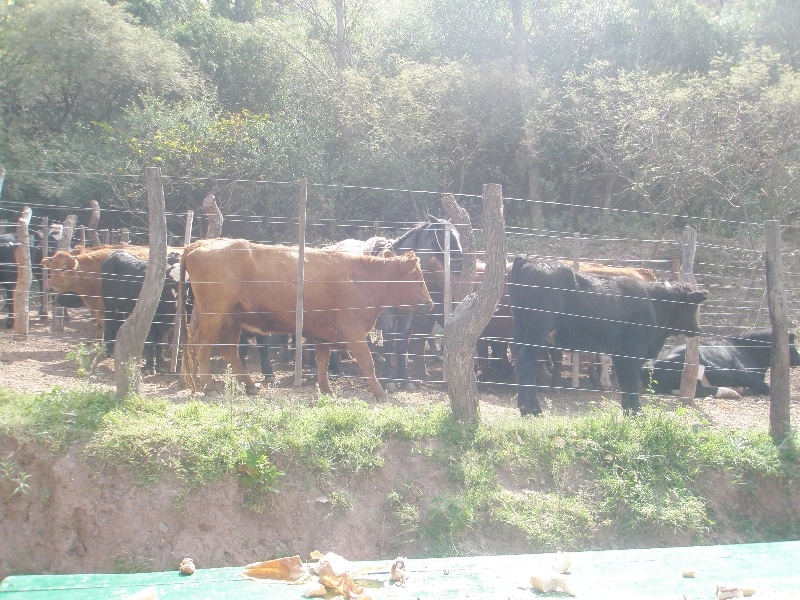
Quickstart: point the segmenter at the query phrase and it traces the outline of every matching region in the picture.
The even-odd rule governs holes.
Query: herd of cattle
[[[677,347],[658,360],[668,336],[700,334],[696,313],[708,294],[680,283],[658,282],[650,269],[612,268],[595,263],[582,263],[578,272],[565,263],[518,256],[507,267],[506,288],[495,313],[478,343],[476,365],[484,373],[505,368],[515,368],[518,406],[522,415],[541,413],[536,387],[560,388],[562,352],[581,352],[581,360],[595,369],[589,373],[593,385],[609,390],[608,363],[613,364],[625,411],[639,412],[639,382],[661,394],[679,389],[686,346]],[[424,357],[424,344],[444,315],[445,249],[449,244],[454,283],[461,272],[461,245],[455,227],[446,241],[444,222],[435,220],[416,227],[397,239],[348,240],[324,248],[305,250],[303,336],[314,347],[320,391],[331,394],[329,374],[333,348],[350,351],[375,397],[384,400],[393,385],[410,385],[405,355]],[[295,333],[298,249],[222,238],[196,241],[185,248],[170,248],[163,292],[145,346],[145,372],[165,371],[162,338],[177,320],[182,322],[187,333],[183,348],[182,377],[186,385],[207,389],[211,385],[210,358],[215,349],[251,395],[258,391],[243,363],[248,334],[257,336],[265,377],[272,376],[265,335]],[[54,251],[59,231],[52,230],[53,240],[36,237],[31,251],[35,277],[41,281],[42,266],[48,267],[50,288],[64,307],[87,306],[95,321],[95,338],[104,340],[110,354],[120,324],[133,312],[144,280],[150,248],[139,246],[105,246]],[[714,395],[720,387],[746,388],[757,395],[770,393],[765,380],[771,357],[771,333],[763,330],[737,337],[717,338],[699,349],[705,376],[697,384],[697,395]],[[6,326],[13,325],[12,291],[16,282],[15,241],[13,234],[0,236],[0,285],[5,287],[9,313]],[[380,380],[376,375],[368,334],[376,328],[383,332],[383,353],[395,355],[395,373],[387,357]],[[790,337],[790,366],[800,365],[793,333]],[[474,286],[481,283],[485,265],[478,261]]]

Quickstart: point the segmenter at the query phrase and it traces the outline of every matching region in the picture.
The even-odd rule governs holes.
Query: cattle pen
[[[712,339],[745,332],[769,325],[768,301],[773,300],[766,287],[768,267],[754,241],[758,224],[705,218],[706,234],[701,233],[693,254],[685,238],[613,235],[627,219],[644,219],[649,215],[608,207],[580,207],[579,221],[588,232],[563,232],[556,229],[523,227],[530,200],[505,197],[507,209],[506,230],[510,257],[521,252],[541,258],[567,261],[578,271],[583,261],[597,262],[613,267],[644,267],[652,270],[662,282],[694,278],[711,296],[701,311],[703,335]],[[311,194],[307,227],[305,211],[297,212],[298,196],[304,203],[306,194],[297,195],[297,183],[244,180],[215,180],[188,187],[183,181],[164,176],[167,198],[168,246],[177,247],[194,239],[221,236],[243,238],[263,243],[290,245],[307,236],[309,247],[318,247],[345,237],[358,239],[404,231],[427,219],[428,212],[442,212],[436,205],[439,194],[434,192],[307,184]],[[62,220],[69,214],[81,215],[86,222],[71,227],[79,236],[71,242],[89,247],[93,244],[148,245],[146,210],[101,205],[96,200],[83,206],[33,205],[42,220]],[[476,356],[485,371],[480,374],[482,383],[494,390],[512,391],[515,383],[508,373],[507,339],[485,337],[486,357]],[[786,287],[786,313],[782,318],[793,323],[796,251],[780,249],[780,233],[767,227],[766,255],[784,260],[779,279],[772,278],[776,287]],[[424,359],[440,360],[441,322],[429,333],[415,333],[412,345],[415,367],[423,374],[410,377],[431,386],[444,385],[443,375],[429,377]],[[414,221],[343,219],[335,205],[357,206],[383,194],[388,214],[417,213]],[[456,196],[475,222],[474,231],[480,245],[483,241],[479,197],[461,194]],[[576,207],[554,201],[537,203],[554,221],[567,210],[574,226]],[[577,354],[571,362],[572,376],[568,390],[588,389],[590,383],[581,379]],[[726,228],[740,232],[738,247],[713,233]],[[302,354],[295,355],[295,384],[302,382]],[[248,212],[224,213],[218,206],[250,205]],[[674,222],[684,221],[686,232],[693,221],[688,215],[669,215]],[[202,203],[186,206],[187,199],[200,192],[204,194]],[[12,221],[14,202],[4,202],[3,210]],[[170,192],[181,198],[185,210],[169,200]],[[173,338],[173,367],[175,371],[178,343]],[[129,193],[135,195],[135,178],[130,178]],[[356,378],[361,374],[346,372],[345,377]],[[792,236],[792,223],[783,229]],[[688,401],[688,387],[680,393]],[[253,210],[261,203],[263,215]],[[55,321],[54,330],[60,327],[60,320]],[[449,294],[450,284],[443,286]],[[397,210],[403,204],[408,210]],[[449,279],[450,269],[443,276]]]
[[[528,199],[504,196],[506,259],[521,254],[559,262],[580,281],[594,268],[637,273],[660,290],[682,281],[709,295],[699,310],[699,362],[710,352],[733,356],[755,381],[732,386],[737,397],[708,392],[691,400],[644,377],[639,388],[644,417],[627,419],[620,410],[621,389],[612,363],[609,389],[599,389],[591,370],[602,358],[564,352],[562,362],[575,375],[556,379],[556,358],[551,354],[547,380],[537,379],[542,418],[519,418],[509,299],[503,299],[474,351],[480,418],[477,430],[451,425],[443,356],[445,275],[450,274],[455,303],[481,280],[488,248],[481,196],[307,183],[304,278],[311,295],[320,279],[347,287],[305,298],[304,313],[352,314],[387,306],[360,277],[344,273],[344,262],[389,270],[366,278],[390,289],[404,277],[418,277],[392,249],[415,248],[422,280],[436,308],[408,337],[406,376],[399,372],[395,313],[387,329],[364,334],[383,395],[377,398],[355,354],[336,348],[339,370],[328,360],[328,389],[309,355],[296,362],[298,345],[279,338],[231,337],[214,341],[235,352],[253,386],[248,390],[236,381],[233,351],[210,353],[206,394],[185,386],[174,371],[142,375],[140,394],[124,402],[113,395],[116,371],[98,342],[106,321],[104,298],[132,301],[135,295],[119,286],[103,291],[103,264],[116,251],[133,256],[141,269],[151,246],[144,178],[131,176],[126,204],[110,194],[100,201],[31,204],[31,239],[46,238],[40,218],[79,233],[45,246],[52,286],[80,275],[78,299],[54,291],[50,299],[67,305],[65,323],[36,319],[40,280],[33,260],[31,317],[26,341],[0,330],[0,366],[6,403],[23,402],[28,415],[54,414],[28,438],[3,439],[0,483],[12,496],[4,526],[14,546],[30,553],[0,554],[6,565],[41,563],[48,572],[168,570],[182,549],[209,567],[233,566],[264,557],[342,547],[359,561],[393,552],[414,557],[454,554],[507,554],[568,548],[601,549],[784,540],[796,538],[796,480],[764,462],[752,476],[748,457],[731,475],[716,473],[692,491],[672,475],[657,501],[658,528],[639,524],[629,532],[606,514],[596,527],[574,499],[586,497],[579,467],[502,466],[483,467],[485,428],[499,427],[507,443],[502,460],[528,459],[531,445],[555,461],[579,445],[608,477],[590,484],[593,490],[608,486],[641,494],[639,470],[673,460],[702,460],[683,447],[633,452],[604,439],[614,427],[645,438],[655,422],[706,441],[729,435],[731,447],[749,456],[751,438],[771,428],[770,353],[759,352],[772,337],[764,246],[775,241],[789,333],[796,318],[800,247],[794,226],[669,215],[674,223],[656,236],[646,218],[666,217],[629,212],[623,207],[576,207],[554,201],[543,204],[547,227],[531,227]],[[258,282],[270,290],[298,280],[301,186],[296,182],[199,180],[186,197],[185,180],[163,174],[167,261],[162,292],[179,296],[180,262],[186,248],[235,247],[238,254],[222,256],[209,275],[188,262],[186,272],[213,291],[199,293],[207,315],[220,310],[228,322],[276,331],[273,312],[285,314],[281,333],[296,332],[296,284],[279,297],[289,305],[269,312],[253,295],[235,293],[233,305],[207,308],[221,281],[225,291]],[[541,506],[551,516],[534,519],[547,533],[535,538],[528,522],[512,513],[501,526],[476,530],[462,546],[444,544],[489,514],[478,502],[497,502],[500,508]],[[246,270],[258,247],[289,257],[285,276]],[[336,263],[317,262],[325,247],[346,243],[371,252]],[[110,461],[99,453],[109,427],[129,427]],[[789,423],[800,418],[800,380],[789,368]],[[313,439],[332,443],[307,462],[298,462],[291,450]],[[368,440],[359,461],[340,436],[363,430]],[[96,229],[127,230],[128,243],[104,245]],[[689,348],[677,335],[666,340],[660,359]],[[2,216],[15,223],[23,205],[3,197]],[[413,438],[412,429],[446,428],[442,439]],[[458,487],[489,473],[493,482],[476,492]],[[425,297],[390,295],[395,304],[427,304]],[[357,218],[372,205],[384,207],[385,217]],[[791,445],[769,441],[770,452],[786,457]],[[467,214],[457,218],[442,206],[443,196]],[[776,512],[752,518],[766,497]],[[44,518],[59,523],[51,532],[36,533]],[[741,359],[742,344],[758,355],[754,364]],[[45,441],[63,453],[44,461]],[[566,533],[547,529],[561,518],[569,522]],[[474,279],[460,282],[459,272],[475,267]],[[138,438],[146,420],[153,441]],[[734,521],[745,533],[718,530]],[[468,222],[474,248],[459,227]],[[290,431],[287,446],[274,439]],[[186,451],[186,443],[198,443],[198,453]],[[77,430],[60,442],[62,428]],[[711,461],[729,460],[728,449]],[[164,351],[177,337],[163,337]],[[322,264],[324,277],[312,274]]]

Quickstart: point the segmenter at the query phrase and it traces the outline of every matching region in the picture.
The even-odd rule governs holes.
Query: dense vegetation
[[[590,232],[642,212],[648,227],[659,231],[684,225],[678,215],[728,220],[724,234],[737,234],[744,224],[769,218],[794,219],[800,194],[800,5],[794,0],[444,0],[122,0],[20,0],[2,5],[0,24],[0,161],[9,172],[3,192],[4,217],[15,216],[21,205],[85,206],[91,198],[119,208],[141,210],[145,205],[141,176],[144,166],[159,165],[165,176],[169,210],[195,208],[207,192],[216,193],[226,213],[291,216],[294,192],[281,185],[234,183],[225,180],[292,182],[305,175],[312,183],[480,194],[483,182],[502,182],[505,196],[539,201],[510,203],[506,215],[508,224]],[[370,193],[367,189],[312,188],[310,200],[316,217],[400,220],[422,217],[436,202],[436,195]]]
[[[286,480],[324,490],[335,510],[350,510],[358,500],[347,487],[354,476],[383,468],[383,448],[390,442],[404,443],[446,472],[453,485],[444,495],[420,499],[411,486],[400,485],[386,496],[386,508],[409,540],[424,540],[431,555],[457,553],[459,539],[481,530],[502,530],[525,536],[533,548],[544,550],[589,548],[596,533],[612,527],[622,544],[658,532],[682,531],[694,542],[708,541],[719,515],[715,515],[707,498],[709,474],[747,485],[756,481],[797,478],[796,446],[776,447],[765,431],[714,431],[693,409],[663,410],[654,402],[641,418],[630,419],[615,409],[568,417],[549,416],[538,419],[494,418],[466,428],[456,423],[443,403],[419,410],[393,405],[369,406],[361,402],[321,397],[315,407],[289,400],[279,403],[229,394],[216,405],[193,399],[183,404],[150,398],[115,399],[113,393],[96,389],[65,391],[56,389],[35,396],[0,391],[0,434],[60,454],[68,448],[99,469],[132,471],[145,486],[166,479],[187,495],[222,477],[239,477],[248,507],[260,511],[269,507],[272,495],[286,489]],[[775,522],[751,532],[742,524],[742,534],[752,539],[789,539],[798,535],[791,525]],[[25,475],[11,453],[0,474],[24,489]],[[409,482],[421,474],[409,472]]]

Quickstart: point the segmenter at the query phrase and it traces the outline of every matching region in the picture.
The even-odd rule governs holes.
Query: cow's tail
[[[524,342],[523,315],[522,316],[521,291],[519,284],[520,271],[527,259],[524,255],[517,255],[514,260],[508,276],[509,303],[511,310],[513,325],[513,342],[511,346],[512,354],[516,357],[521,346]]]
[[[178,343],[182,351],[181,353],[182,357],[180,370],[182,382],[196,392],[196,388],[194,380],[195,364],[194,355],[189,338],[188,324],[186,306],[187,295],[186,290],[186,262],[187,250],[185,249],[181,256],[178,286],[178,301],[176,309],[181,329]]]

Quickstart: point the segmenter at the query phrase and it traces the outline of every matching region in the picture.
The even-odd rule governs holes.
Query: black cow
[[[548,334],[554,333],[554,346],[570,351],[600,352],[611,356],[622,392],[622,407],[627,412],[637,413],[641,410],[638,395],[639,371],[646,360],[657,356],[668,336],[681,333],[695,337],[700,331],[696,318],[698,305],[707,299],[707,292],[694,292],[688,285],[647,282],[630,278],[602,279],[576,273],[568,266],[559,262],[541,262],[517,255],[509,275],[509,291],[514,327],[514,343],[517,350],[516,374],[518,389],[518,406],[522,415],[542,413],[536,391],[536,360]]]
[[[15,289],[17,280],[17,265],[15,252],[19,245],[15,234],[1,234],[0,239],[0,287],[5,292],[8,315],[5,324],[5,328],[12,328],[14,324],[14,314],[13,293]],[[41,232],[35,231],[31,236],[33,243],[31,247],[31,261],[32,273],[34,280],[38,281],[41,289],[42,281],[42,271],[41,264],[45,251],[44,244]],[[51,228],[48,234],[46,255],[51,256],[58,248],[58,243],[62,236],[64,230],[59,226]],[[47,315],[44,293],[42,295],[40,310],[40,317],[44,319]]]
[[[722,337],[713,339],[699,347],[699,364],[705,367],[703,379],[697,382],[696,397],[716,396],[719,387],[738,388],[747,388],[757,395],[770,395],[770,387],[765,381],[767,370],[770,366],[772,351],[772,335],[769,329],[755,331],[742,337]],[[680,389],[682,373],[685,361],[686,346],[674,347],[666,356],[658,360],[649,368],[644,368],[641,372],[641,380],[645,386],[651,386],[656,393],[669,393]],[[800,354],[795,346],[795,333],[789,333],[789,366],[800,366]]]
[[[254,346],[258,350],[260,361],[261,370],[265,382],[274,382],[276,379],[272,368],[270,356],[270,349],[283,351],[282,362],[287,363],[291,361],[294,356],[294,346],[290,342],[290,336],[286,334],[275,334],[265,335],[253,334],[244,330],[240,334],[238,353],[240,359],[244,365],[249,349]],[[338,351],[333,351],[329,360],[329,377],[339,377],[344,375],[337,356]],[[312,372],[316,370],[313,346],[310,351],[309,365]],[[248,341],[251,337],[255,339],[255,344],[251,345]]]
[[[121,249],[112,253],[102,264],[101,270],[103,299],[105,314],[104,342],[107,354],[113,354],[115,340],[119,327],[133,312],[142,288],[146,272],[147,261],[141,260]],[[143,374],[153,374],[156,369],[159,373],[167,371],[163,358],[161,342],[163,335],[174,323],[178,285],[177,275],[180,254],[170,253],[167,259],[167,273],[161,296],[145,344],[145,364],[143,368]]]

